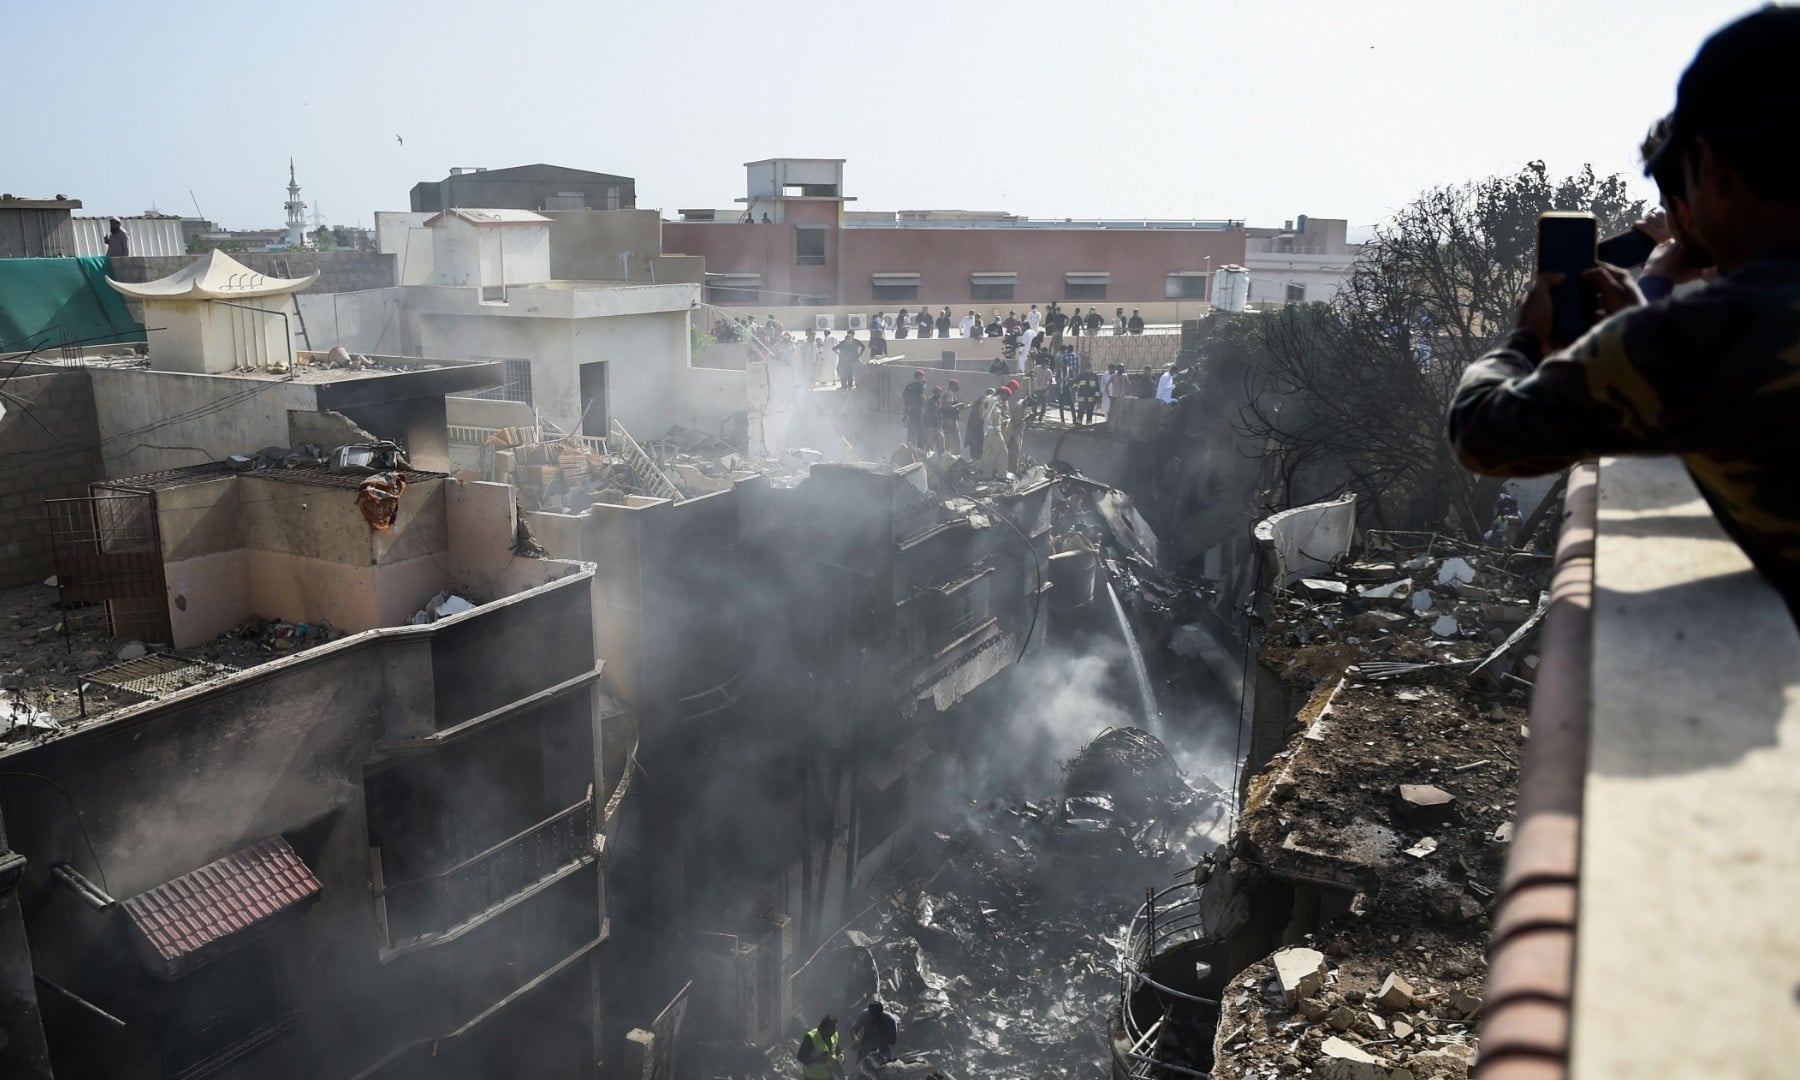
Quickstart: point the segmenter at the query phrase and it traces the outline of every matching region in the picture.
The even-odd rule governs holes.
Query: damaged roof
[[[285,912],[318,899],[321,883],[285,839],[276,835],[120,902],[139,936],[138,943],[149,965],[165,978],[176,978],[206,963],[237,944],[245,932],[267,925]]]

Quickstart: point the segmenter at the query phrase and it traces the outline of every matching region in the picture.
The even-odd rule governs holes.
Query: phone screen
[[[1563,342],[1572,341],[1586,331],[1592,323],[1593,291],[1580,277],[1581,273],[1596,266],[1597,224],[1592,215],[1583,213],[1548,213],[1540,216],[1538,226],[1538,266],[1541,271],[1564,275],[1564,281],[1552,289],[1554,335]]]

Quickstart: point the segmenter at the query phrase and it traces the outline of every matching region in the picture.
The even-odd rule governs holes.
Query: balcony
[[[1800,934],[1790,900],[1800,888],[1800,851],[1787,828],[1800,812],[1800,637],[1787,607],[1720,528],[1680,463],[1672,459],[1608,459],[1578,467],[1571,476],[1522,769],[1514,840],[1494,917],[1489,984],[1481,1033],[1482,1076],[1488,1080],[1554,1080],[1561,1077],[1783,1075],[1791,1073]],[[1657,975],[1643,978],[1650,955]]]
[[[372,849],[377,915],[384,961],[405,953],[449,942],[596,860],[596,810],[591,786],[583,800],[480,852],[436,873],[392,884],[383,883],[381,849]]]

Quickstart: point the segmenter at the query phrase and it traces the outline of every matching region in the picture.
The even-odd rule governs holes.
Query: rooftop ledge
[[[1516,837],[1495,914],[1480,1073],[1485,1079],[1783,1075],[1800,1032],[1800,925],[1792,917],[1791,898],[1800,892],[1800,847],[1791,834],[1800,809],[1800,638],[1784,602],[1722,531],[1682,466],[1675,459],[1607,459],[1578,466],[1572,475],[1522,773]]]

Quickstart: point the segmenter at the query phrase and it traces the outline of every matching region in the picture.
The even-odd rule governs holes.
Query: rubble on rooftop
[[[1550,568],[1542,556],[1434,540],[1420,547],[1370,551],[1273,596],[1258,662],[1306,696],[1289,743],[1250,784],[1240,832],[1212,874],[1234,892],[1270,899],[1295,890],[1316,897],[1316,923],[1298,926],[1328,960],[1322,985],[1310,995],[1285,991],[1270,959],[1253,964],[1228,985],[1214,1044],[1213,1075],[1221,1080],[1300,1075],[1463,1077],[1474,1054],[1490,901],[1498,887],[1515,802],[1533,656],[1530,630]]]

